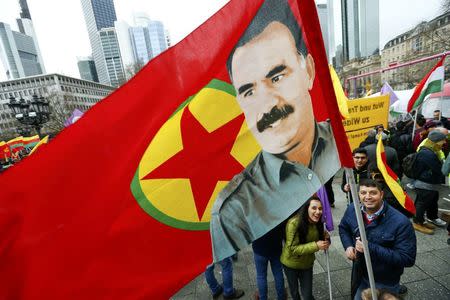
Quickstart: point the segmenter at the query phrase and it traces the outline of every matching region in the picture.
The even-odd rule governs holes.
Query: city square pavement
[[[450,247],[446,242],[448,237],[445,228],[435,229],[435,235],[427,235],[416,232],[417,240],[417,256],[415,266],[405,269],[401,282],[408,287],[408,292],[404,299],[421,299],[446,300],[450,299]],[[347,205],[344,193],[340,189],[342,171],[334,179],[333,187],[336,201],[336,207],[332,209],[335,229],[332,233],[332,243],[329,250],[329,262],[331,275],[333,299],[350,299],[350,285],[351,263],[346,258],[338,234],[337,227]],[[245,295],[240,299],[252,299],[256,290],[256,276],[251,247],[239,252],[238,260],[233,264],[234,278],[234,287],[245,290]],[[314,279],[313,283],[314,297],[318,299],[329,299],[328,282],[326,268],[326,255],[321,251],[316,254],[316,261],[314,265]],[[177,300],[212,299],[211,294],[202,273],[170,299]],[[448,208],[450,203],[449,189],[445,187],[441,192],[441,198],[438,206]],[[276,299],[273,278],[269,269],[268,274],[269,288],[269,299]],[[217,279],[221,282],[220,266],[216,266],[215,270]],[[414,193],[409,190],[411,196],[414,197]]]

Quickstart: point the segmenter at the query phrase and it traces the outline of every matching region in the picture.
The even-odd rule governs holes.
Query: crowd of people
[[[0,158],[0,173],[13,166],[24,158],[28,156],[32,149],[33,148],[25,148],[25,147],[19,151],[15,152],[13,152],[9,158]]]
[[[426,234],[433,234],[436,226],[447,227],[450,236],[450,226],[438,217],[439,185],[444,183],[450,168],[448,137],[449,122],[436,111],[434,120],[426,120],[420,113],[415,120],[397,122],[394,126],[387,129],[380,125],[369,131],[366,139],[353,152],[354,167],[353,172],[357,186],[376,286],[378,299],[398,299],[408,290],[399,282],[404,268],[414,266],[416,256],[416,231]],[[292,299],[313,299],[313,267],[316,251],[327,251],[330,245],[330,236],[322,222],[323,201],[315,194],[291,217],[252,243],[256,273],[257,291],[253,298],[263,300],[268,298],[267,275],[269,262],[274,279],[277,299],[287,299],[285,280]],[[364,250],[359,231],[349,183],[343,175],[341,189],[346,194],[348,206],[339,224],[339,235],[347,258],[353,262],[351,281],[351,293],[353,299],[371,299],[368,274],[364,258]],[[384,145],[387,164],[401,179],[405,173],[415,173],[409,186],[415,189],[415,216],[401,205],[390,190],[377,166],[376,157],[376,142],[381,138]],[[218,263],[222,266],[223,284],[219,284],[213,273],[214,264],[209,265],[204,275],[215,300],[222,294],[224,299],[238,299],[244,295],[244,290],[233,288],[232,271],[232,259],[228,258]],[[404,162],[413,152],[415,157],[411,170],[404,170]],[[329,195],[330,201],[334,205],[334,195]]]

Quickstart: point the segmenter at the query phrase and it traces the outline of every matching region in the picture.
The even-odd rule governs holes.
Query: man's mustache
[[[273,107],[270,112],[266,113],[263,114],[262,118],[258,121],[257,122],[257,128],[259,132],[263,132],[265,129],[270,128],[273,123],[281,119],[285,118],[290,114],[294,112],[294,107],[288,104],[286,104],[280,108],[276,106]]]

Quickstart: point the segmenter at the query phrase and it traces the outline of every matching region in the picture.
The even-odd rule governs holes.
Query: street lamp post
[[[40,132],[43,124],[49,121],[50,117],[49,102],[43,97],[38,97],[37,95],[33,95],[31,100],[26,100],[22,98],[18,100],[11,96],[8,105],[14,113],[16,119],[21,123],[25,125],[29,125],[34,127],[38,135],[40,136]]]
[[[30,126],[25,126],[21,127],[18,127],[17,129],[17,133],[18,133],[22,136],[30,136],[32,132],[33,128]]]

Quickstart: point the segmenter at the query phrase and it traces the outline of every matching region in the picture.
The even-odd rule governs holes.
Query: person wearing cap
[[[401,177],[401,169],[400,164],[397,153],[395,149],[391,147],[386,145],[388,140],[388,136],[386,133],[382,132],[382,133],[377,135],[376,138],[377,142],[381,134],[382,141],[385,149],[386,159],[388,166],[397,174],[400,179]],[[376,163],[376,151],[377,143],[363,147],[367,150],[368,163]]]
[[[439,185],[445,182],[445,178],[441,171],[443,162],[440,156],[441,149],[446,141],[447,136],[440,130],[434,130],[429,133],[427,138],[419,148],[414,166],[414,173],[419,174],[414,183],[416,194],[415,204],[416,208],[416,214],[413,219],[413,227],[418,231],[427,234],[434,234],[434,226],[444,226],[447,224],[438,217]],[[426,222],[424,216],[426,211],[428,223]]]
[[[441,161],[444,161],[446,157],[446,152],[444,152],[446,145],[447,147],[447,142],[445,142],[442,148],[437,152],[438,156]],[[445,135],[447,138],[449,133],[447,129],[443,127],[438,127],[436,128],[432,128],[430,132],[433,131],[439,131]],[[420,144],[417,149],[416,151],[419,151],[420,147],[425,143],[426,139],[424,139]]]

